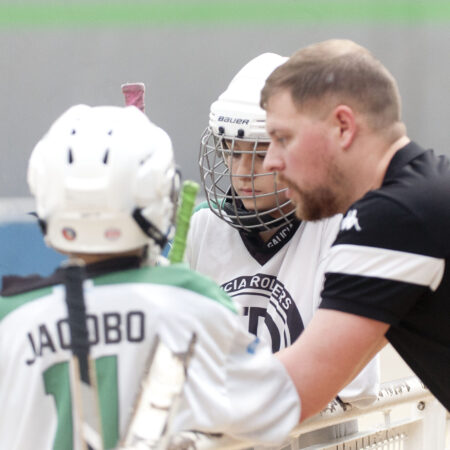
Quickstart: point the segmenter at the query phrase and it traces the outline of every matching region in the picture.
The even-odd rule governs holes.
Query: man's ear
[[[338,136],[341,146],[341,148],[346,149],[350,147],[356,135],[357,125],[355,115],[353,109],[346,105],[338,105],[333,111],[332,119],[337,131]]]

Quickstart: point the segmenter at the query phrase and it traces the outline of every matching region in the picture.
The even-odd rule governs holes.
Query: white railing
[[[417,377],[411,377],[382,384],[377,401],[368,408],[360,409],[333,401],[318,415],[307,420],[294,429],[289,440],[279,448],[285,450],[296,450],[304,448],[330,450],[445,450],[446,419],[447,413],[445,409],[432,395]],[[253,447],[252,443],[239,441],[223,436],[211,436],[198,433],[183,433],[174,439],[170,448],[177,449],[233,449],[264,448],[268,447]],[[298,438],[301,435],[354,419],[358,419],[359,431],[343,438],[316,442],[313,446],[303,447]]]

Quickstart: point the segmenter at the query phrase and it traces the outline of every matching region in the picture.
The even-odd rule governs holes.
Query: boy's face
[[[286,185],[277,182],[274,173],[263,170],[263,162],[270,142],[254,142],[235,139],[234,141],[225,139],[224,146],[230,151],[225,158],[231,175],[233,187],[246,209],[251,211],[255,210],[264,211],[274,208],[284,203],[287,199],[285,193],[279,191],[286,188]],[[277,213],[272,215],[276,217]]]

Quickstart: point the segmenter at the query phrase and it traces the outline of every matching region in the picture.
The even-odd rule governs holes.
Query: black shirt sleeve
[[[341,230],[331,249],[328,259],[321,308],[334,309],[371,318],[391,324],[396,324],[425,296],[438,285],[443,273],[444,261],[433,254],[433,248],[420,215],[399,202],[395,198],[375,190],[353,205],[342,221]]]

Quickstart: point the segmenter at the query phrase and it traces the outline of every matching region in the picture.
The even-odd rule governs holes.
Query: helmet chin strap
[[[47,222],[39,217],[37,213],[38,212],[33,211],[31,212],[28,213],[28,214],[36,218],[40,229],[44,237],[46,235],[47,231]]]
[[[142,215],[142,209],[136,207],[132,214],[133,218],[145,234],[155,241],[155,243],[162,249],[167,245],[168,241],[167,237],[155,226],[147,219]]]

